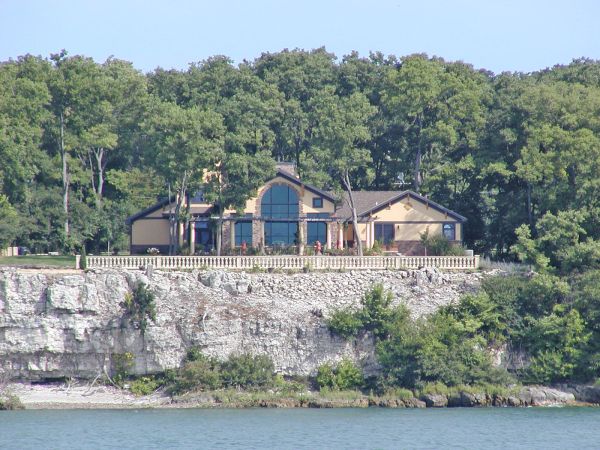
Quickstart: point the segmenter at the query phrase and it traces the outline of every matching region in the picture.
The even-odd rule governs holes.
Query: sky
[[[81,54],[102,62],[111,56],[130,61],[140,70],[148,72],[159,66],[166,69],[186,69],[190,63],[198,62],[215,55],[227,55],[237,63],[259,57],[262,53],[298,48],[307,50],[324,46],[340,58],[354,50],[367,57],[371,50],[399,57],[415,53],[425,53],[453,61],[459,60],[498,73],[505,71],[531,72],[558,64],[568,64],[572,59],[582,57],[600,59],[600,0],[295,0],[195,0],[0,0],[0,62],[26,54],[46,56],[65,48],[70,55]]]

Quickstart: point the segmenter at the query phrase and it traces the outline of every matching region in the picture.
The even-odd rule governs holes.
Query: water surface
[[[143,449],[185,448],[254,449],[266,448],[289,449],[437,449],[441,448],[474,449],[600,449],[600,408],[469,408],[447,409],[369,409],[236,409],[210,410],[201,409],[173,410],[67,410],[43,411],[0,411],[0,448],[31,449],[94,449],[100,448]]]

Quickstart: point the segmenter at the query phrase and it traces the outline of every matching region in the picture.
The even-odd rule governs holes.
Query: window
[[[375,223],[375,240],[376,240],[384,244],[388,244],[394,241],[394,224],[388,223]]]
[[[307,244],[312,245],[318,240],[321,244],[325,244],[327,240],[327,228],[325,222],[307,222]]]
[[[263,195],[261,202],[261,216],[268,218],[297,218],[299,213],[298,196],[295,190],[284,184],[275,184]]]
[[[312,207],[315,208],[322,208],[323,206],[323,201],[322,197],[314,197],[312,200]]]
[[[453,223],[447,223],[443,224],[443,234],[445,238],[451,241],[455,241],[455,224]]]
[[[252,221],[237,221],[235,224],[235,246],[241,246],[242,242],[246,242],[247,246],[252,246]]]
[[[265,245],[295,245],[298,235],[298,222],[278,221],[267,221],[265,224]]]

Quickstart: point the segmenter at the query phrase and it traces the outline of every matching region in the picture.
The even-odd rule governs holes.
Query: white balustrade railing
[[[417,269],[427,267],[432,267],[448,270],[466,270],[479,269],[479,256],[336,256],[303,256],[284,255],[280,256],[87,256],[87,268],[109,268],[138,269],[150,266],[156,269],[182,270],[189,269],[229,269],[240,270],[263,269],[278,269],[289,270],[309,268],[313,270],[350,270]]]

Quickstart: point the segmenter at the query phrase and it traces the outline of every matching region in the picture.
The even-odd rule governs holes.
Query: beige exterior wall
[[[416,199],[408,197],[396,203],[373,214],[373,219],[379,222],[391,222],[414,221],[433,221],[456,222],[456,220],[437,210],[422,203]]]
[[[132,224],[132,245],[169,245],[169,221],[166,219],[142,219],[135,220]]]
[[[257,202],[262,198],[262,196],[272,184],[285,184],[296,190],[299,196],[301,214],[314,213],[332,213],[335,211],[335,207],[334,203],[324,198],[323,199],[323,208],[312,208],[312,199],[319,196],[318,195],[293,183],[282,177],[278,176],[271,180],[258,190],[258,196],[247,201],[244,213],[249,214],[258,214]],[[231,211],[232,214],[235,211]]]

